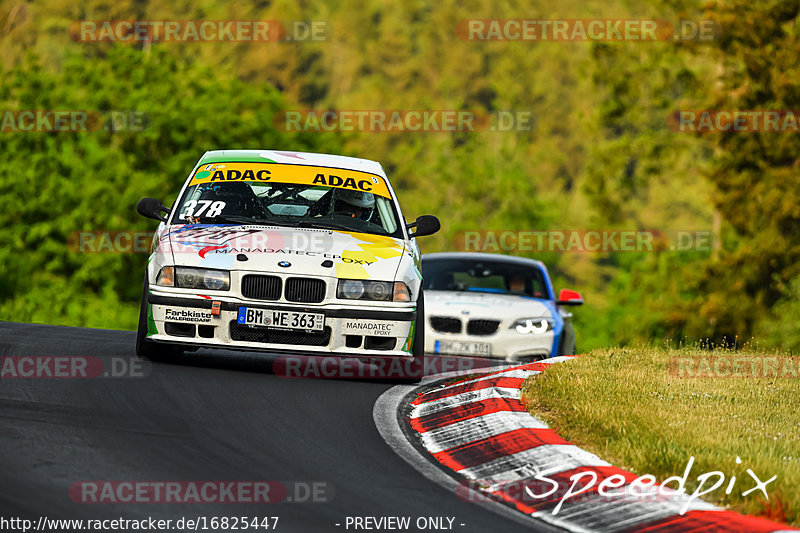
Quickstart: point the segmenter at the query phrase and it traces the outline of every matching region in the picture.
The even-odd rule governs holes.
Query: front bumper
[[[461,355],[478,356],[511,362],[531,362],[551,357],[555,334],[552,330],[541,334],[520,334],[511,329],[500,328],[496,333],[487,336],[439,332],[428,326],[426,333],[426,353],[448,355]],[[488,345],[489,354],[482,354],[459,349],[477,344]]]
[[[148,340],[191,346],[298,354],[335,355],[346,357],[411,357],[413,328],[416,318],[415,306],[383,308],[372,305],[363,305],[358,307],[329,304],[310,305],[231,298],[204,299],[183,294],[155,291],[151,290],[148,297]],[[320,313],[325,314],[325,325],[323,331],[292,330],[237,324],[239,307],[275,310]],[[213,301],[220,302],[219,316],[211,314]]]

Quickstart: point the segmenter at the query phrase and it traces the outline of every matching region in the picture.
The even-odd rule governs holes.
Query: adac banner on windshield
[[[239,181],[254,183],[287,183],[339,188],[372,193],[387,198],[391,198],[387,184],[383,177],[374,174],[348,169],[289,164],[246,162],[226,162],[222,163],[212,163],[199,166],[189,185],[220,182]]]

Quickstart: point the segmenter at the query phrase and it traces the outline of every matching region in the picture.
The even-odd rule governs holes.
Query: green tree
[[[146,254],[83,253],[75,246],[78,232],[153,230],[153,224],[137,215],[135,208],[140,197],[155,196],[170,204],[194,164],[206,150],[222,148],[281,148],[289,150],[340,151],[337,140],[326,135],[292,134],[277,131],[272,122],[274,113],[284,108],[282,96],[269,85],[245,84],[218,69],[199,67],[157,48],[147,55],[130,47],[115,46],[100,61],[76,56],[67,58],[63,74],[52,74],[33,58],[3,74],[0,97],[3,109],[42,110],[134,111],[146,116],[145,129],[0,133],[0,183],[5,209],[0,212],[0,223],[6,229],[0,259],[4,274],[0,287],[0,316],[6,319],[113,327],[134,326]]]

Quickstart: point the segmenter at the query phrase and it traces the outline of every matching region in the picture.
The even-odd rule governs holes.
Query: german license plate
[[[324,314],[318,313],[311,313],[254,308],[239,307],[237,320],[238,324],[271,327],[285,329],[313,330],[320,331],[324,328]]]
[[[487,343],[437,340],[434,346],[434,352],[439,353],[461,355],[490,356],[491,354],[491,344]]]

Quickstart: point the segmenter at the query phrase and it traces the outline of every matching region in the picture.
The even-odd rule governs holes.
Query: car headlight
[[[230,287],[230,275],[228,271],[183,267],[169,267],[162,268],[157,281],[158,285],[188,288],[214,290],[228,290]]]
[[[163,267],[159,273],[156,283],[156,285],[165,286],[175,286],[174,277],[174,267],[170,266],[166,266],[168,267]]]
[[[521,319],[514,322],[511,327],[521,334],[543,334],[554,329],[554,319],[538,317],[540,318]]]
[[[405,283],[401,282],[369,281],[340,279],[338,283],[337,290],[337,297],[343,299],[354,299],[380,301],[410,301],[410,293]]]

